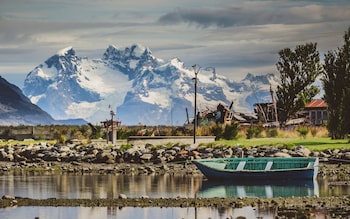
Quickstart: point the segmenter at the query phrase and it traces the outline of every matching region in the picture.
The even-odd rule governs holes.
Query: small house
[[[310,102],[311,103],[306,104],[305,109],[304,107],[304,112],[308,119],[311,125],[316,126],[326,124],[328,117],[328,105],[324,100],[320,99],[315,99]]]

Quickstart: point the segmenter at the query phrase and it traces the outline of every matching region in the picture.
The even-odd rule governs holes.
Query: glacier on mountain
[[[124,125],[182,125],[186,119],[186,108],[192,113],[194,102],[194,73],[192,69],[187,67],[178,57],[167,61],[154,57],[150,49],[138,44],[121,49],[111,44],[100,58],[93,59],[78,57],[72,47],[62,49],[43,63],[34,68],[26,77],[23,90],[24,94],[29,97],[31,101],[39,106],[56,119],[81,118],[95,124],[110,118],[109,112],[111,107],[116,113],[116,117],[120,119]],[[241,112],[252,112],[252,105],[257,102],[270,101],[269,90],[270,83],[276,83],[276,77],[272,74],[257,76],[249,74],[240,82],[234,82],[216,73],[214,68],[202,68],[198,76],[197,99],[198,110],[215,109],[219,103],[228,105],[234,100],[233,110]]]

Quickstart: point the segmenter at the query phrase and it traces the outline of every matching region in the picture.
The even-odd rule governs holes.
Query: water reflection
[[[349,181],[336,181],[325,178],[326,179],[319,180],[319,187],[320,195],[321,197],[334,196],[350,195],[350,186]]]
[[[109,207],[24,207],[0,209],[0,218],[3,219],[12,218],[21,219],[36,218],[34,217],[43,218],[57,219],[64,218],[87,219],[99,218],[100,219],[122,218],[159,219],[167,218],[169,219],[188,218],[209,218],[213,219],[220,218],[258,218],[271,219],[276,217],[276,209],[268,208],[255,208],[248,206],[249,207],[237,208],[161,208],[157,207],[141,208],[135,208],[129,207],[125,208]]]
[[[204,181],[198,193],[198,197],[204,197],[208,198],[215,197],[231,198],[238,197],[262,197],[266,198],[279,197],[286,197],[297,196],[301,197],[308,196],[319,196],[319,189],[317,181],[309,180],[304,181],[275,181],[267,183],[265,182],[224,182],[208,181]]]
[[[194,197],[195,193],[201,185],[202,177],[191,177],[182,174],[148,175],[126,175],[122,174],[118,175],[109,174],[103,175],[81,175],[65,174],[63,175],[29,175],[13,176],[15,175],[0,176],[0,194],[8,194],[23,197],[28,197],[36,199],[54,198],[117,198],[119,194],[123,193],[129,197],[139,197],[145,195],[152,197]]]
[[[54,198],[116,198],[122,193],[130,197],[134,197],[147,196],[156,198],[163,197],[171,198],[180,197],[270,197],[309,196],[338,196],[350,194],[350,185],[335,184],[330,187],[330,182],[326,179],[319,179],[318,181],[294,182],[287,184],[272,183],[266,184],[248,182],[232,183],[221,183],[208,181],[200,175],[195,176],[179,174],[151,175],[126,175],[122,174],[118,175],[111,174],[101,175],[95,174],[79,175],[69,174],[57,175],[53,174],[47,175],[30,175],[26,174],[21,176],[7,175],[0,175],[0,196],[4,194],[37,199]]]

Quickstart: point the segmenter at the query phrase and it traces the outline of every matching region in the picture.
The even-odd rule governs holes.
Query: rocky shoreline
[[[260,209],[274,209],[277,213],[277,218],[309,218],[317,212],[319,211],[325,213],[333,218],[349,218],[350,214],[350,197],[314,197],[264,198],[265,199],[259,198],[151,198],[147,197],[133,198],[128,198],[120,194],[119,198],[113,199],[58,199],[54,198],[44,199],[34,199],[9,196],[3,196],[0,202],[0,208],[24,206],[36,206],[73,207],[71,206],[80,207],[116,207],[120,208],[127,207],[166,207],[189,208],[213,207],[222,209],[237,208],[248,206],[254,207]]]
[[[27,146],[23,145],[8,145],[0,148],[0,173],[4,173],[30,171],[40,171],[86,173],[118,173],[149,174],[153,173],[162,174],[166,173],[201,174],[191,162],[193,159],[234,157],[319,157],[321,163],[320,165],[319,176],[336,176],[341,180],[347,180],[350,174],[349,169],[346,164],[350,164],[350,148],[341,150],[327,150],[320,152],[314,152],[303,146],[298,146],[291,149],[287,149],[274,146],[256,146],[248,149],[237,146],[220,146],[213,147],[197,145],[179,145],[179,144],[155,146],[150,144],[142,146],[134,146],[127,149],[119,146],[113,146],[97,144],[81,145],[82,144],[52,145],[45,142],[41,142]],[[336,163],[337,168],[329,164]]]
[[[69,163],[73,162],[100,163],[110,164],[119,163],[133,163],[138,164],[151,163],[155,164],[162,163],[166,163],[181,162],[196,159],[212,158],[231,157],[319,157],[321,161],[339,161],[350,162],[350,149],[342,149],[326,150],[321,152],[311,151],[307,148],[303,146],[299,146],[289,149],[273,146],[256,146],[248,148],[244,148],[239,146],[228,146],[220,145],[212,146],[171,144],[173,145],[159,145],[155,146],[151,144],[147,144],[143,146],[131,146],[127,147],[119,146],[114,146],[103,144],[92,144],[87,145],[75,144],[65,144],[67,145],[58,144],[52,145],[44,142],[27,146],[18,144],[14,145],[9,144],[0,148],[0,161],[18,162],[27,163],[39,163],[43,161],[54,162],[65,162]]]

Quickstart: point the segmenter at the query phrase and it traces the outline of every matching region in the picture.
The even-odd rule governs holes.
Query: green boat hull
[[[248,180],[266,180],[264,181],[273,180],[293,180],[316,179],[318,171],[318,166],[319,162],[318,158],[217,158],[215,159],[206,159],[193,161],[199,170],[209,179]]]

